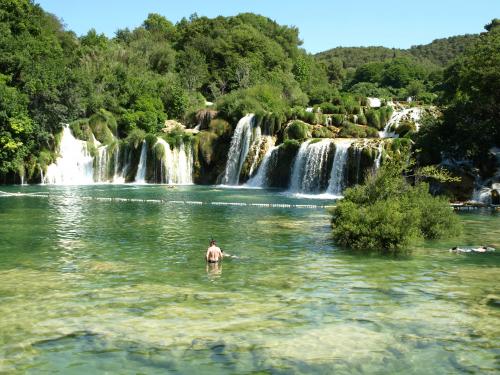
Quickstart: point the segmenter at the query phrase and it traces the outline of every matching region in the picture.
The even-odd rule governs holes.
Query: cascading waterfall
[[[97,182],[107,182],[108,180],[108,147],[107,145],[105,146],[100,146],[98,149],[98,154],[96,162],[97,166],[97,174],[95,180]]]
[[[331,146],[331,139],[325,139],[318,142],[312,143],[310,140],[303,143],[300,147],[293,165],[291,180],[290,191],[296,193],[319,193],[321,190],[322,175],[328,160],[328,157]]]
[[[256,174],[251,178],[249,180],[246,185],[253,187],[258,187],[263,188],[268,186],[267,179],[268,181],[269,166],[273,156],[273,154],[280,146],[273,146],[269,148],[264,156]]]
[[[171,150],[170,146],[163,138],[158,138],[155,146],[158,145],[163,148],[163,155],[160,166],[160,182],[170,184],[192,184],[193,182],[192,178],[193,172],[193,157],[191,148],[189,147],[187,152],[185,146],[182,142],[179,147]]]
[[[476,185],[472,196],[472,200],[486,204],[492,204],[492,195],[493,189],[500,193],[500,148],[494,147],[489,150],[491,155],[495,158],[496,162],[496,170],[493,176],[482,182],[478,177],[475,184]]]
[[[94,182],[93,177],[93,158],[88,151],[86,142],[75,138],[72,133],[68,125],[64,125],[59,152],[59,156],[55,163],[48,166],[46,175],[42,181],[48,184],[62,184],[69,185],[90,184]]]
[[[377,151],[377,156],[375,160],[374,165],[375,169],[379,169],[381,165],[381,161],[383,153],[384,146],[383,142],[381,142],[378,144]]]
[[[147,156],[147,145],[146,141],[143,141],[142,144],[140,158],[137,171],[135,178],[135,183],[137,183],[141,184],[145,183],[146,170]]]
[[[354,149],[356,157],[356,184],[359,184],[360,182],[361,163],[362,152],[363,148],[361,147],[355,147]]]
[[[128,153],[127,152],[125,165],[123,169],[124,170],[120,170],[120,147],[118,143],[115,148],[113,157],[114,159],[114,167],[113,180],[112,178],[113,183],[124,183],[125,181],[124,175],[127,171],[128,167],[128,163],[130,162],[130,154]]]
[[[241,118],[237,125],[231,141],[225,172],[222,180],[222,184],[227,185],[237,185],[239,181],[239,178],[242,167],[248,153],[250,146],[252,134],[252,125],[254,116],[252,113]]]
[[[344,190],[345,184],[345,173],[346,165],[348,157],[348,152],[349,148],[354,140],[350,139],[344,139],[340,140],[335,140],[335,154],[331,172],[329,184],[327,189],[327,193],[333,195],[340,196]]]
[[[396,138],[399,136],[395,133],[390,131],[391,127],[394,125],[395,128],[397,128],[402,120],[407,119],[412,121],[415,123],[417,132],[419,129],[419,121],[422,116],[422,108],[417,107],[405,108],[397,108],[393,107],[393,112],[390,118],[384,128],[384,130],[379,132],[379,138]]]
[[[260,127],[256,127],[255,130],[254,141],[252,144],[251,149],[253,152],[253,158],[250,167],[248,175],[252,176],[257,166],[259,160],[259,156],[261,148],[264,142],[266,142],[268,138],[272,138],[268,136],[262,137]]]

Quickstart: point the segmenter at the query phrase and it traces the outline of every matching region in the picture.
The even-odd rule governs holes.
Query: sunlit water
[[[447,250],[452,244],[488,244],[500,248],[500,217],[487,214],[462,214],[466,229],[463,237],[447,243],[422,244],[411,257],[400,259],[354,255],[336,248],[330,238],[329,216],[326,210],[92,201],[83,196],[238,202],[321,203],[263,190],[152,186],[101,186],[85,187],[2,187],[3,191],[50,192],[51,198],[0,197],[0,372],[84,374],[99,373],[177,373],[181,374],[316,373],[334,374],[393,373],[417,374],[492,373],[500,372],[500,255],[451,255]],[[225,260],[221,266],[206,267],[203,257],[210,237],[215,237],[223,249],[239,258]]]

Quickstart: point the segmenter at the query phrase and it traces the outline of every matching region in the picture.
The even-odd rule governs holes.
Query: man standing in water
[[[212,239],[210,242],[210,246],[207,250],[206,257],[206,261],[209,263],[216,263],[222,260],[223,258],[223,253],[220,248],[216,246],[216,241]]]

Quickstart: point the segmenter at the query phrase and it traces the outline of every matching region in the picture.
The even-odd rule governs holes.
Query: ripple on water
[[[5,239],[0,244],[0,372],[147,373],[244,373],[272,371],[279,373],[498,373],[499,321],[498,258],[461,257],[447,253],[450,243],[423,243],[413,256],[400,260],[354,254],[334,248],[330,235],[329,217],[326,211],[145,204],[81,200],[81,195],[162,198],[205,201],[240,200],[256,202],[291,199],[277,193],[262,191],[233,191],[196,187],[169,189],[159,187],[125,187],[99,186],[99,192],[90,187],[78,190],[55,188],[61,194],[48,200],[0,200],[0,232]],[[474,229],[466,235],[471,243],[498,243],[499,218],[462,216]],[[239,256],[211,269],[202,260],[209,237],[215,236],[226,251]]]

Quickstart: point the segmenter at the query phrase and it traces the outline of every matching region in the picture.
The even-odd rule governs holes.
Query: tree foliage
[[[450,66],[445,70],[443,87],[444,91],[443,100],[446,105],[442,119],[428,121],[417,137],[417,148],[422,150],[421,154],[424,159],[433,154],[433,162],[439,161],[441,155],[435,155],[438,149],[447,156],[463,159],[470,159],[479,164],[486,162],[489,148],[500,144],[500,127],[498,121],[500,117],[500,28],[498,20],[494,20],[486,27],[489,31],[480,36],[477,43],[470,48]]]
[[[449,206],[446,199],[430,195],[428,185],[422,181],[412,185],[403,175],[410,169],[404,157],[394,159],[383,165],[375,175],[370,176],[364,184],[346,190],[344,199],[339,201],[333,213],[333,235],[336,242],[341,246],[362,251],[376,251],[393,254],[408,253],[417,241],[423,239],[436,239],[450,236],[456,234],[460,231],[460,223],[456,215]],[[428,169],[418,173],[431,176],[443,176],[434,169]]]

